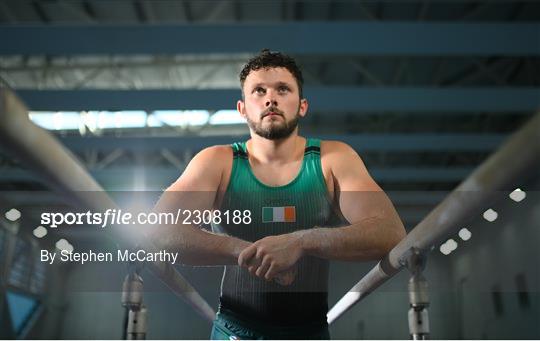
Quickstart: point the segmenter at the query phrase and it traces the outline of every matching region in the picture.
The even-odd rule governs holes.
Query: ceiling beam
[[[423,88],[401,87],[376,88],[354,87],[306,87],[304,93],[310,104],[310,111],[315,112],[433,112],[450,114],[484,112],[498,113],[515,112],[532,112],[540,109],[540,89],[535,87],[473,88]],[[18,90],[17,93],[31,110],[42,111],[126,110],[173,110],[204,109],[208,110],[233,109],[240,96],[240,91],[233,89],[208,89],[204,90],[184,89],[170,90]]]
[[[316,137],[325,140],[337,140],[347,143],[360,153],[371,152],[433,152],[438,151],[451,152],[455,151],[466,152],[490,152],[499,146],[508,135],[501,134],[425,134],[369,134],[347,135],[320,135]],[[108,136],[96,137],[69,137],[59,137],[59,141],[72,151],[77,152],[87,150],[112,151],[118,149],[137,152],[152,151],[158,151],[164,149],[175,151],[182,150],[188,150],[197,151],[209,146],[228,144],[242,140],[246,140],[249,136],[221,136],[187,137],[112,137]]]
[[[465,56],[505,55],[509,56],[540,55],[540,23],[482,23],[386,22],[310,22],[254,24],[222,24],[192,25],[188,24],[166,25],[29,25],[5,26],[0,29],[0,41],[10,42],[0,45],[0,55],[33,55],[50,54],[54,55],[107,54],[171,54],[252,53],[268,47],[268,42],[272,42],[272,49],[285,51],[294,55],[368,55]],[[345,34],[355,39],[334,39]]]

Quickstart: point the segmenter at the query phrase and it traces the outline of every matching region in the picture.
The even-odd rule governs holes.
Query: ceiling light
[[[13,208],[11,209],[5,213],[6,220],[7,219],[11,221],[15,221],[18,220],[21,216],[21,212],[14,208]]]
[[[492,209],[487,209],[483,214],[484,219],[490,222],[491,222],[495,221],[498,217],[498,213]]]
[[[458,234],[461,239],[465,241],[469,240],[471,238],[472,234],[467,228],[462,228],[459,232]]]
[[[517,188],[509,194],[509,197],[516,202],[519,202],[526,198],[526,193],[519,188]]]
[[[33,230],[33,235],[38,238],[42,238],[47,235],[47,230],[46,228],[42,226],[39,226]]]

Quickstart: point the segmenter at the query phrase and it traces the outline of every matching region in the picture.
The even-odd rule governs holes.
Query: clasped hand
[[[301,236],[294,233],[265,237],[255,242],[243,250],[238,257],[238,264],[246,269],[253,275],[269,281],[273,280],[282,285],[289,285],[294,281],[296,274],[296,263],[303,255],[303,251],[301,245]]]

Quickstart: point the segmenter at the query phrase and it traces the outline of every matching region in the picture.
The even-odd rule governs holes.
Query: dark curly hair
[[[242,97],[244,97],[243,87],[246,79],[250,72],[262,69],[282,67],[288,70],[296,80],[299,90],[299,94],[300,98],[303,98],[303,77],[300,69],[293,58],[280,52],[275,52],[268,49],[262,49],[259,54],[251,58],[244,66],[239,75],[242,92]]]

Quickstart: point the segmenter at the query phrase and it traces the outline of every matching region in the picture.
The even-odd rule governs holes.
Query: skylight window
[[[236,124],[240,124],[245,123],[245,119],[243,119],[238,111],[234,110],[219,110],[210,117],[210,124],[215,125]]]
[[[203,126],[207,124],[214,125],[224,125],[243,124],[245,121],[236,110],[219,110],[212,115],[206,110],[158,110],[147,114],[145,111],[99,111],[75,112],[30,112],[29,117],[34,123],[48,130],[76,130],[86,127],[91,131],[103,129],[118,129],[171,126],[176,127]]]

